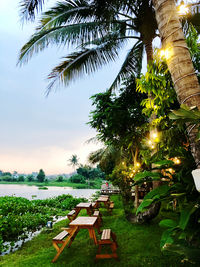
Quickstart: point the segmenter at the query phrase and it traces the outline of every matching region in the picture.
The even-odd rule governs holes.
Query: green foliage
[[[23,175],[21,175],[18,177],[18,181],[21,182],[25,181],[25,179]]]
[[[27,237],[27,232],[32,232],[38,229],[42,226],[46,225],[46,222],[53,219],[53,216],[57,216],[59,214],[65,214],[67,210],[74,208],[77,204],[87,200],[83,198],[74,198],[70,195],[62,195],[60,196],[43,200],[34,200],[30,201],[27,199],[19,197],[0,197],[0,249],[0,253],[4,248],[2,242],[9,241],[16,241],[19,237],[23,239]]]
[[[4,176],[1,176],[0,180],[3,181],[12,182],[13,180],[12,176],[6,175],[2,175]]]
[[[56,180],[56,181],[61,182],[63,182],[63,176],[58,176]]]
[[[200,141],[200,111],[196,108],[191,109],[186,105],[182,104],[184,105],[181,105],[180,109],[176,110],[172,110],[172,113],[169,114],[170,119],[175,121],[177,125],[181,128],[184,128],[186,122],[188,127],[191,126],[196,125],[197,128],[198,126],[197,141]]]
[[[28,182],[32,182],[34,180],[34,176],[32,175],[28,175],[27,178]]]
[[[44,182],[45,178],[45,174],[43,170],[41,168],[37,176],[38,183],[39,182]]]
[[[38,267],[44,266],[49,267],[53,266],[58,267],[65,266],[69,267],[82,266],[111,267],[113,266],[118,267],[133,266],[142,267],[146,266],[153,267],[165,267],[169,266],[178,267],[191,267],[195,265],[183,261],[185,257],[183,254],[175,254],[173,251],[164,253],[159,250],[159,242],[163,229],[158,227],[158,222],[167,216],[174,218],[174,212],[166,212],[162,211],[158,218],[154,219],[151,223],[140,225],[133,225],[124,218],[121,196],[112,196],[110,199],[114,201],[115,205],[112,215],[109,215],[106,209],[102,206],[99,210],[103,216],[103,229],[110,228],[116,234],[119,247],[118,246],[117,252],[121,261],[116,261],[112,259],[101,260],[95,262],[95,256],[98,248],[91,241],[87,230],[80,230],[73,243],[71,249],[65,248],[56,262],[52,264],[51,261],[57,252],[52,245],[52,238],[61,232],[61,227],[67,227],[68,221],[64,220],[54,224],[52,231],[44,231],[30,241],[24,244],[20,250],[1,257],[0,261],[0,265],[8,267],[20,266],[27,267],[33,266]],[[110,247],[107,251],[110,253]],[[98,239],[101,237],[98,234]]]
[[[178,103],[176,97],[176,95],[171,78],[171,76],[166,63],[160,59],[158,54],[155,54],[154,61],[147,65],[147,71],[145,75],[141,75],[140,79],[137,79],[137,91],[148,95],[148,98],[144,99],[141,103],[143,107],[143,113],[150,118],[153,115],[157,117],[152,120],[152,125],[158,126],[164,128],[168,125],[168,121],[167,114],[172,107],[178,107]]]
[[[120,51],[124,46],[127,40],[136,40],[128,52],[120,69],[115,79],[110,88],[111,90],[115,88],[125,79],[133,75],[137,76],[141,73],[142,60],[144,45],[151,43],[156,34],[157,25],[155,17],[155,13],[151,3],[147,1],[141,1],[134,3],[127,1],[120,2],[118,1],[112,1],[112,5],[103,3],[99,4],[97,0],[89,1],[82,1],[77,0],[73,1],[67,1],[56,3],[55,6],[42,14],[39,24],[35,32],[27,43],[22,47],[19,59],[20,63],[26,62],[35,54],[45,49],[51,44],[62,45],[66,47],[70,46],[74,51],[65,57],[63,62],[53,69],[49,76],[52,81],[49,85],[48,92],[56,82],[61,82],[67,85],[72,81],[84,74],[90,74],[107,64],[117,59]],[[27,18],[32,17],[34,13],[34,8],[38,3],[37,0],[35,6],[24,4],[22,9]],[[25,9],[29,10],[25,14]]]
[[[105,176],[104,171],[103,173],[99,167],[95,168],[93,168],[87,165],[81,165],[76,171],[78,172],[76,173],[82,176],[86,178],[85,179],[93,180],[98,179],[103,179]]]
[[[70,181],[73,183],[84,183],[82,184],[86,183],[86,177],[83,176],[79,174],[76,174],[70,177]]]

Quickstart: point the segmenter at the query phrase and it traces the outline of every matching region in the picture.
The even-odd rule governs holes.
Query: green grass
[[[51,261],[56,254],[56,251],[52,245],[52,238],[60,232],[60,228],[68,225],[68,220],[61,221],[55,225],[53,231],[44,231],[32,240],[23,245],[23,247],[17,251],[8,255],[2,256],[0,260],[0,266],[12,267],[29,267],[56,266],[60,267],[65,266],[73,267],[82,266],[94,266],[98,267],[103,266],[138,267],[136,266],[168,267],[191,266],[188,264],[181,263],[181,258],[175,254],[163,254],[160,250],[159,244],[162,231],[158,224],[163,214],[158,217],[149,224],[141,225],[131,225],[124,217],[123,211],[118,196],[113,196],[115,207],[111,216],[108,213],[106,209],[102,208],[101,211],[103,215],[103,224],[102,229],[111,228],[116,234],[119,247],[117,252],[121,260],[117,261],[114,259],[105,259],[95,262],[95,257],[97,250],[93,242],[89,238],[88,231],[83,229],[80,231],[72,244],[71,248],[66,247],[54,265]],[[86,215],[83,211],[80,215]]]

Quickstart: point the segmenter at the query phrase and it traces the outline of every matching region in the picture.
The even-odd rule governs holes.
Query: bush
[[[28,175],[27,178],[28,182],[30,182],[34,180],[34,176],[32,175]]]
[[[74,175],[70,177],[70,181],[73,183],[85,183],[86,182],[86,178],[84,176],[77,174]]]
[[[10,241],[17,241],[18,237],[25,238],[27,232],[34,231],[41,227],[45,225],[48,220],[53,220],[53,216],[62,215],[66,215],[66,210],[70,210],[75,207],[78,203],[82,202],[86,202],[87,200],[83,198],[74,198],[70,195],[60,195],[60,196],[43,200],[33,200],[31,201],[25,198],[19,197],[0,197],[0,253],[5,249],[3,242]]]
[[[18,181],[21,182],[25,181],[25,180],[24,176],[21,175],[18,177]]]
[[[12,182],[13,180],[13,178],[11,176],[7,175],[3,176],[1,178],[2,181]]]
[[[63,182],[63,176],[58,176],[56,181],[59,182]]]

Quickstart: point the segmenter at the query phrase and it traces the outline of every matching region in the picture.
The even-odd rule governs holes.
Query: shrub
[[[70,181],[73,183],[85,183],[86,182],[86,178],[84,176],[77,174],[74,175],[70,177]]]

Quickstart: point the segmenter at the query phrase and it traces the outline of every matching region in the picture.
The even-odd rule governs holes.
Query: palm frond
[[[49,46],[49,44],[64,45],[79,45],[86,42],[91,43],[93,39],[95,39],[106,34],[105,30],[102,24],[97,22],[90,22],[88,23],[84,23],[72,25],[63,26],[55,27],[51,29],[43,30],[35,33],[31,38],[22,48],[20,52],[18,63],[19,64],[27,63],[30,58],[36,53],[40,52]]]
[[[47,95],[52,88],[57,82],[61,82],[67,85],[72,81],[75,80],[84,74],[88,74],[92,73],[104,65],[110,62],[115,60],[118,56],[118,51],[124,44],[125,40],[119,40],[115,43],[111,42],[107,42],[101,45],[88,49],[84,49],[78,52],[73,53],[67,57],[62,63],[53,69],[48,78],[52,80],[47,89]]]
[[[140,74],[142,65],[141,64],[142,60],[142,56],[144,47],[143,43],[140,41],[136,43],[128,53],[124,62],[117,76],[112,84],[109,89],[111,91],[115,89],[122,81],[123,80],[129,77],[134,74],[137,76]]]
[[[35,18],[35,13],[37,13],[42,10],[43,4],[44,4],[44,0],[21,0],[20,3],[20,8],[21,6],[20,13],[20,14],[22,21],[27,20],[34,20]]]
[[[89,22],[93,17],[93,15],[92,6],[87,3],[89,2],[82,0],[71,1],[59,2],[56,5],[46,12],[43,13],[41,18],[39,27],[36,29],[41,30],[48,29],[54,27],[60,26],[64,24],[65,25],[68,23],[72,24],[73,23]]]

